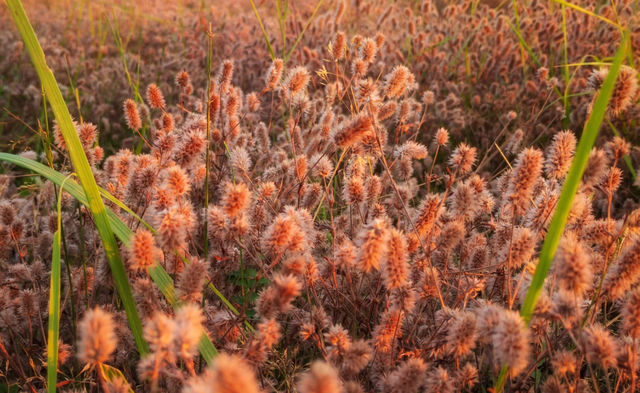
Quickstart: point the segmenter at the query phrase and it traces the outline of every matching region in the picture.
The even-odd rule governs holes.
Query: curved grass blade
[[[303,29],[300,33],[293,45],[291,49],[284,60],[286,62],[284,63],[288,62],[288,61],[296,47],[310,25],[316,14],[322,4],[324,0],[320,0],[317,5],[309,19],[307,23]]]
[[[537,266],[520,313],[525,322],[529,324],[538,300],[542,291],[544,283],[560,240],[586,165],[601,125],[604,119],[620,68],[626,55],[627,48],[628,32],[624,33],[623,39],[615,56],[612,64],[593,105],[591,113],[586,123],[570,168],[564,184],[551,222],[539,256],[539,261]],[[504,387],[508,371],[507,367],[503,367],[494,391],[500,393]]]
[[[272,47],[266,31],[257,9],[253,1],[254,0],[249,0],[256,16],[258,22],[261,28],[267,45],[272,59],[275,59],[275,54]]]
[[[64,183],[74,174],[70,174],[62,183],[58,197],[57,208],[57,212],[58,216],[57,221],[57,229],[53,237],[53,244],[51,274],[48,325],[47,362],[47,392],[52,393],[56,393],[57,375],[59,330],[60,314],[60,290],[61,268],[61,233],[60,229],[62,225],[61,219],[62,215],[61,210],[62,203],[61,202]]]
[[[99,366],[101,369],[102,374],[108,382],[109,381],[113,381],[113,380],[118,378],[126,382],[127,382],[126,379],[120,370],[116,368],[109,366],[105,364],[101,363]],[[134,393],[134,390],[130,387],[128,390],[129,393]]]
[[[117,289],[129,321],[130,328],[134,337],[140,356],[149,353],[148,346],[143,337],[142,324],[135,305],[127,276],[118,249],[115,237],[111,227],[108,215],[80,140],[75,130],[72,119],[51,69],[47,66],[45,56],[20,0],[7,0],[7,4],[30,55],[47,96],[69,151],[69,155],[83,188],[106,254],[114,279]]]
[[[81,186],[72,180],[65,183],[65,176],[42,164],[26,158],[7,153],[0,153],[0,161],[5,161],[10,163],[35,172],[62,187],[64,182],[64,190],[76,199],[83,205],[88,206],[88,201]],[[160,264],[157,263],[148,269],[149,276],[156,284],[171,306],[175,309],[179,308],[180,304],[175,295],[175,289],[171,278]],[[133,233],[129,227],[110,209],[106,209],[106,213],[111,224],[114,233],[126,247],[130,244],[130,239]],[[207,335],[204,332],[199,349],[206,361],[210,364],[215,356],[217,356],[217,350]],[[118,204],[123,206],[128,210],[126,206],[112,196],[105,192],[105,197],[110,200],[116,200]],[[216,290],[214,290],[226,303],[231,304]],[[155,232],[152,227],[145,223],[150,230]]]

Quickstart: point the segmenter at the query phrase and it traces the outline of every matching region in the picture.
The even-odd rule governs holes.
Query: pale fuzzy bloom
[[[378,46],[374,40],[370,38],[365,38],[362,43],[362,47],[361,45],[360,50],[359,56],[366,62],[373,63],[378,50]]]
[[[176,249],[185,245],[187,234],[187,223],[184,216],[177,207],[172,207],[167,210],[160,213],[160,224],[158,228],[159,242],[163,250],[168,251]]]
[[[335,265],[339,268],[345,269],[354,268],[355,264],[357,252],[356,248],[350,240],[346,240],[336,248],[336,252],[334,260]]]
[[[176,326],[174,342],[175,347],[179,355],[183,359],[191,359],[198,354],[198,347],[203,335],[203,323],[205,319],[201,308],[198,304],[192,303],[187,303],[178,310],[174,319]]]
[[[305,272],[306,268],[306,261],[304,257],[300,256],[294,256],[284,261],[282,266],[281,273],[287,275],[292,275],[299,278],[303,276]]]
[[[131,238],[131,241],[129,247],[129,256],[131,260],[131,268],[135,270],[143,270],[153,265],[158,255],[158,250],[156,246],[154,237],[152,233],[145,229],[139,228]]]
[[[435,223],[442,213],[441,200],[436,194],[429,194],[421,203],[418,209],[418,213],[415,219],[415,225],[418,232],[421,236],[426,234],[433,229]]]
[[[622,330],[631,337],[636,338],[640,338],[640,287],[635,287],[627,297],[625,303],[621,309],[622,321]]]
[[[388,101],[383,104],[383,105],[378,111],[377,116],[377,120],[381,121],[385,120],[391,117],[396,113],[398,105],[396,101]]]
[[[380,323],[375,327],[372,336],[374,345],[377,351],[383,354],[390,353],[396,343],[395,340],[402,337],[401,319],[402,310],[392,307],[383,313],[380,319]]]
[[[297,278],[291,275],[285,275],[279,274],[274,277],[271,285],[266,289],[261,292],[256,303],[256,310],[263,318],[269,318],[281,313],[284,314],[288,313],[294,307],[291,303],[295,298],[301,294],[302,285]]]
[[[601,189],[604,191],[605,195],[612,196],[618,189],[621,183],[622,179],[622,171],[617,167],[610,167],[601,179],[600,184]]]
[[[206,280],[209,266],[208,262],[198,259],[193,259],[190,264],[186,264],[183,270],[180,274],[177,281],[175,295],[182,302],[193,302],[200,303],[202,300],[202,294]]]
[[[357,374],[368,365],[372,358],[372,349],[367,341],[360,339],[354,341],[347,349],[343,356],[342,370],[351,374]]]
[[[328,138],[331,132],[334,118],[334,114],[330,110],[326,110],[323,114],[319,122],[320,124],[320,135],[323,139]]]
[[[298,383],[298,391],[301,393],[340,393],[340,381],[338,373],[335,369],[328,364],[321,361],[315,361],[311,366],[310,370],[301,377]]]
[[[368,70],[368,63],[361,58],[356,58],[352,63],[351,70],[352,74],[360,78],[364,77],[366,74]]]
[[[276,88],[282,77],[284,63],[282,59],[278,58],[273,60],[272,64],[267,72],[266,81],[266,85],[265,90],[272,90]]]
[[[500,364],[509,367],[510,375],[515,376],[523,372],[529,364],[529,358],[531,354],[530,339],[530,331],[517,311],[503,310],[500,320],[493,333],[492,340],[496,357]]]
[[[229,182],[225,185],[223,194],[221,201],[222,210],[230,217],[237,217],[240,215],[245,213],[251,204],[251,193],[245,183],[239,183],[234,184]]]
[[[284,252],[291,244],[293,239],[298,236],[301,231],[301,229],[295,221],[284,215],[278,215],[273,222],[267,229],[262,240],[262,244],[263,248],[270,251],[273,250],[276,252]]]
[[[524,133],[522,129],[517,129],[511,136],[508,141],[506,146],[505,147],[505,151],[507,151],[511,153],[511,154],[515,154],[519,151],[522,141],[523,141]]]
[[[287,77],[284,82],[284,85],[290,97],[303,90],[306,88],[310,80],[310,76],[309,72],[305,67],[301,66],[297,66],[288,73]]]
[[[578,241],[574,235],[567,233],[562,239],[555,257],[555,262],[556,274],[559,288],[566,291],[573,293],[580,297],[591,288],[592,284],[591,257],[583,245]]]
[[[409,270],[407,247],[407,244],[403,233],[392,227],[390,231],[387,256],[382,266],[382,275],[384,284],[389,291],[403,286],[407,281]]]
[[[616,354],[617,365],[619,369],[628,375],[631,375],[637,371],[640,364],[640,359],[638,359],[638,353],[639,347],[636,339],[628,336],[623,336],[618,342]]]
[[[426,381],[426,392],[443,393],[452,393],[455,391],[454,382],[453,378],[446,370],[441,367],[439,367],[434,370],[428,373]]]
[[[154,84],[148,85],[147,94],[147,100],[151,108],[158,109],[162,109],[166,106],[165,102],[164,97],[162,93],[159,88]]]
[[[563,350],[559,350],[554,353],[551,359],[551,363],[553,368],[554,374],[560,377],[571,374],[574,374],[576,370],[576,359],[573,353],[568,351]]]
[[[626,155],[630,153],[631,148],[630,144],[620,137],[616,136],[609,142],[605,145],[605,149],[610,158],[615,162],[616,162]]]
[[[268,320],[264,320],[257,325],[258,331],[258,339],[265,348],[270,349],[274,347],[281,338],[281,332],[280,334],[281,327],[279,323],[273,318]]]
[[[322,192],[322,186],[318,183],[307,183],[304,188],[304,194],[302,200],[302,207],[310,211],[314,210],[318,204],[320,200]]]
[[[616,354],[618,349],[618,345],[614,338],[606,328],[599,324],[595,324],[586,327],[583,331],[582,342],[582,350],[588,362],[595,365],[601,365],[605,370],[617,366]]]
[[[503,261],[509,263],[510,269],[517,269],[528,263],[533,255],[536,244],[536,238],[534,233],[530,229],[521,227],[514,228],[513,238],[505,243],[502,253]]]
[[[148,344],[151,351],[157,353],[161,356],[161,354],[173,348],[174,339],[176,331],[176,325],[175,321],[159,310],[152,318],[147,321],[144,327],[144,337]]]
[[[124,109],[125,117],[128,127],[135,131],[139,130],[142,126],[142,122],[136,103],[132,99],[127,99],[124,103]]]
[[[130,385],[123,378],[115,377],[105,382],[105,387],[108,393],[128,393],[133,390]]]
[[[555,135],[553,141],[548,150],[545,168],[545,172],[549,175],[551,179],[563,179],[570,167],[576,147],[576,137],[571,131],[564,131]]]
[[[342,357],[352,344],[351,338],[346,330],[341,325],[334,325],[330,327],[329,332],[325,336],[325,340],[327,343],[327,355],[329,362],[335,366],[337,366],[342,362]]]
[[[466,311],[458,314],[450,321],[447,331],[447,348],[452,355],[457,358],[463,357],[471,353],[476,346],[476,316],[471,312]]]
[[[422,103],[427,107],[434,104],[435,100],[435,96],[433,92],[428,90],[424,92],[422,96]]]
[[[179,200],[182,196],[186,194],[191,190],[191,186],[187,174],[184,169],[178,166],[174,165],[166,169],[167,176],[165,180],[166,185],[173,195],[176,200]]]
[[[534,148],[527,148],[520,153],[514,164],[514,168],[509,180],[509,184],[505,198],[507,210],[518,216],[525,214],[531,204],[535,185],[541,174],[543,163],[543,157],[542,152]]]
[[[203,375],[191,378],[186,381],[182,389],[182,393],[200,393],[213,392],[236,393],[259,393],[261,392],[253,370],[247,363],[237,356],[220,353],[214,360],[214,364],[203,373]]]
[[[582,184],[587,189],[591,189],[594,185],[598,184],[606,172],[608,165],[608,159],[605,151],[595,147],[590,153],[589,158],[582,177]]]
[[[190,78],[188,73],[184,70],[182,70],[176,74],[175,81],[176,86],[183,88],[185,88],[189,85],[190,81]]]
[[[633,68],[623,65],[620,68],[609,103],[608,112],[611,117],[616,117],[627,109],[632,104],[638,89],[637,73]],[[592,90],[598,91],[602,86],[609,72],[609,68],[601,68],[600,70],[592,72],[589,78],[588,82]]]
[[[609,268],[604,280],[603,287],[608,293],[610,299],[615,300],[620,298],[625,295],[640,278],[640,235],[633,234],[627,240],[627,245],[618,257],[618,261]]]
[[[362,113],[353,117],[348,121],[339,126],[339,128],[333,136],[334,141],[339,148],[346,148],[351,146],[358,142],[367,134],[373,132],[373,122],[370,116],[368,116],[364,113]]]
[[[337,32],[334,40],[333,47],[333,55],[336,60],[339,60],[343,58],[345,54],[346,42],[346,40],[345,33],[340,31],[341,32]]]
[[[227,93],[231,91],[231,83],[233,76],[234,69],[234,65],[233,61],[227,59],[223,61],[223,62],[220,66],[217,78],[217,84],[219,88],[222,93]]]
[[[459,245],[463,240],[466,232],[463,220],[453,220],[446,223],[442,229],[440,236],[439,246],[445,251],[449,251],[453,249]]]
[[[393,98],[401,96],[409,86],[410,82],[413,78],[412,74],[408,68],[404,66],[397,66],[385,77],[385,81],[383,89],[384,95],[389,98]]]
[[[441,147],[442,146],[446,145],[449,141],[449,133],[446,129],[442,128],[439,128],[435,135],[433,143],[437,146]]]
[[[478,381],[478,371],[476,367],[469,362],[462,367],[458,370],[455,376],[456,380],[456,384],[459,389],[466,388],[469,392]]]
[[[388,251],[388,244],[389,230],[386,222],[380,219],[376,219],[361,230],[358,239],[358,251],[357,265],[363,272],[367,273],[373,270],[378,270]]]
[[[420,280],[418,285],[419,297],[426,299],[435,298],[438,296],[439,278],[439,274],[438,270],[434,267],[426,267],[420,275]]]
[[[108,313],[99,308],[87,311],[84,317],[78,326],[79,335],[78,346],[78,359],[84,364],[89,363],[95,365],[107,362],[111,355],[116,349],[118,345],[118,341],[112,316]]]
[[[365,201],[365,191],[363,179],[359,177],[349,177],[345,182],[343,188],[343,197],[345,201],[348,205],[356,205]]]
[[[471,147],[464,143],[461,143],[452,153],[450,158],[449,163],[453,168],[457,170],[462,174],[470,172],[476,160],[477,150],[476,148]]]
[[[312,165],[312,171],[313,175],[324,179],[328,179],[332,176],[334,168],[333,163],[327,156],[323,155],[319,157],[317,156],[311,159]]]
[[[411,358],[400,365],[390,374],[389,374],[384,382],[384,392],[389,393],[417,393],[426,382],[427,370],[427,366],[421,358]]]
[[[395,157],[401,157],[406,155],[413,159],[418,159],[418,160],[426,158],[428,154],[427,149],[424,145],[411,141],[407,141],[393,152]]]

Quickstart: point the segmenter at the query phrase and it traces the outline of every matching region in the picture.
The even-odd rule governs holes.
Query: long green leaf
[[[54,170],[38,162],[19,156],[7,153],[0,153],[0,161],[4,161],[35,172],[62,187],[64,182],[64,190],[76,199],[83,205],[88,206],[88,201],[81,186],[72,180],[65,183],[65,176]],[[171,306],[176,310],[180,305],[175,295],[175,289],[171,278],[160,264],[157,263],[148,269],[149,275],[156,284]],[[133,232],[111,209],[105,209],[112,226],[113,232],[121,241],[123,245],[128,246]],[[209,338],[204,332],[199,350],[209,365],[217,355],[217,350]],[[126,206],[109,194],[104,191],[106,198],[113,201],[117,201],[119,206]],[[151,226],[141,221],[153,231],[155,232]],[[127,207],[125,210],[129,211]]]
[[[44,54],[20,0],[6,0],[14,20],[23,39],[33,62],[65,141],[73,165],[82,185],[106,254],[114,279],[117,289],[128,318],[130,327],[141,356],[149,352],[147,344],[143,337],[142,325],[133,298],[127,275],[119,253],[117,244],[110,224],[109,219],[90,166],[79,138],[76,132],[72,119],[52,71],[48,68]]]
[[[324,0],[320,0],[317,5],[305,26],[298,36],[291,49],[284,60],[286,64],[302,37],[303,36],[310,25],[315,15],[322,4]]]
[[[275,54],[272,47],[266,31],[264,26],[257,9],[253,1],[254,0],[249,0],[256,16],[258,22],[262,30],[264,38],[268,47],[270,54],[271,58],[275,60]]]
[[[51,274],[48,325],[47,364],[47,391],[50,393],[55,393],[57,385],[58,343],[59,337],[60,307],[60,290],[61,268],[61,239],[62,217],[61,206],[62,208],[62,193],[65,182],[74,174],[70,174],[62,183],[57,202],[57,228],[53,238],[53,246]]]
[[[591,113],[586,123],[570,168],[563,186],[556,208],[540,253],[537,266],[520,313],[525,322],[529,324],[542,290],[547,275],[563,232],[576,193],[579,187],[589,156],[606,113],[621,65],[626,55],[628,34],[625,34],[611,66],[593,105]],[[506,366],[502,369],[494,392],[500,393],[504,387],[508,370]]]

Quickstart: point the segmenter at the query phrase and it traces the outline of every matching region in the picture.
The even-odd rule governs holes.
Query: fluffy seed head
[[[273,61],[267,73],[266,80],[266,85],[267,83],[266,89],[271,90],[276,88],[282,77],[284,63],[282,59],[276,57]]]
[[[332,367],[326,363],[321,361],[315,361],[308,372],[303,375],[298,384],[298,391],[301,393],[340,393],[340,380],[337,371]]]
[[[234,185],[233,183],[227,183],[224,192],[221,203],[225,213],[231,217],[235,217],[246,212],[251,202],[251,194],[245,183],[238,183]]]
[[[158,251],[155,245],[154,235],[146,229],[139,228],[131,239],[131,242],[129,246],[129,253],[131,260],[131,268],[135,270],[143,270],[153,265],[158,255]]]
[[[525,370],[529,362],[530,350],[529,332],[524,322],[519,313],[509,310],[504,310],[493,334],[492,339],[496,356],[500,363],[509,367],[511,375],[518,375]]]
[[[260,393],[260,389],[253,370],[247,363],[237,356],[222,353],[214,359],[214,363],[210,368],[206,370],[202,376],[192,378],[186,381],[185,385],[182,390],[182,393],[198,393],[213,392],[236,393]]]
[[[514,164],[514,168],[509,180],[510,180],[506,196],[507,208],[516,215],[523,215],[529,208],[535,185],[541,174],[543,163],[543,157],[542,152],[534,148],[527,148],[520,153]]]
[[[606,369],[613,367],[616,367],[617,363],[616,355],[617,351],[617,343],[611,334],[601,324],[595,324],[586,327],[583,332],[582,342],[583,350],[588,362],[600,365]]]
[[[176,75],[175,80],[176,86],[180,87],[184,89],[188,86],[190,82],[190,78],[188,73],[184,70],[182,70]]]
[[[284,85],[291,97],[292,96],[305,89],[310,81],[310,76],[309,72],[305,67],[301,66],[295,66],[288,74],[285,80]]]
[[[581,243],[572,235],[568,234],[563,237],[556,255],[556,271],[559,287],[563,290],[573,293],[580,297],[591,287],[591,283],[592,277],[590,257]]]
[[[359,239],[359,251],[357,261],[357,266],[366,273],[372,270],[378,270],[382,261],[386,256],[388,248],[388,242],[389,232],[387,224],[384,220],[378,219],[369,224],[360,232]]]
[[[156,84],[149,84],[147,91],[147,100],[151,108],[158,109],[162,109],[166,106],[165,102],[164,97],[161,91]]]
[[[135,131],[141,130],[142,123],[136,102],[131,99],[127,99],[124,103],[124,112],[126,121],[129,128]]]
[[[383,88],[384,95],[389,98],[393,98],[401,96],[409,86],[408,87],[409,83],[413,80],[413,76],[407,67],[403,66],[397,66],[386,76],[385,81]]]
[[[576,139],[574,134],[569,131],[562,131],[554,136],[554,139],[548,150],[546,163],[545,166],[545,172],[549,175],[551,179],[563,179],[570,167],[576,147]]]
[[[476,160],[477,148],[471,147],[464,143],[461,143],[452,153],[450,158],[449,163],[453,168],[457,170],[462,174],[470,172]]]
[[[79,335],[78,350],[78,358],[83,363],[90,363],[96,365],[108,361],[111,355],[118,345],[118,340],[115,334],[113,319],[111,315],[99,308],[87,311],[84,317],[78,326]]]

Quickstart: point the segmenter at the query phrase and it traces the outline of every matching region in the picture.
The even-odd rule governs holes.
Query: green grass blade
[[[46,178],[61,187],[83,205],[88,206],[88,201],[81,186],[72,180],[65,183],[65,176],[54,170],[38,162],[19,156],[7,153],[0,153],[0,161],[4,161],[32,171]],[[165,297],[168,303],[175,309],[179,308],[180,304],[175,295],[175,289],[171,278],[160,264],[156,263],[148,269],[149,275],[156,284],[161,292]],[[127,247],[130,243],[130,239],[133,233],[129,227],[110,209],[105,209],[112,226],[113,232],[121,241]],[[203,334],[199,349],[206,361],[210,364],[217,354],[217,350],[206,334]],[[103,192],[106,198],[115,202],[120,206],[124,206],[126,211],[130,211],[126,206],[105,191]],[[230,305],[229,301],[214,287],[211,284],[210,287],[221,299],[225,304]],[[154,229],[143,221],[137,217],[140,221],[155,233]],[[237,310],[231,306],[232,310],[238,315]],[[254,329],[249,325],[250,330]]]
[[[77,135],[69,112],[52,71],[47,66],[45,56],[20,0],[7,0],[10,11],[28,50],[46,94],[67,146],[72,163],[82,185],[98,231],[102,240],[105,253],[109,262],[117,289],[129,321],[130,327],[140,354],[144,355],[149,352],[148,346],[143,337],[142,325],[133,298],[127,275],[120,257],[117,244],[110,224],[106,209],[101,198],[97,185],[78,135]]]
[[[59,328],[60,292],[61,261],[60,248],[60,232],[58,229],[54,234],[51,272],[50,289],[48,328],[47,359],[47,392],[52,393],[56,393],[57,375],[58,351]]]
[[[322,4],[324,0],[320,0],[317,5],[309,19],[307,23],[303,29],[300,33],[293,45],[291,49],[284,60],[286,64],[302,37],[303,36],[310,25],[315,15],[319,9]]]
[[[571,3],[567,2],[563,0],[551,0],[554,2],[565,6],[599,19],[614,26],[619,27],[619,25],[611,20],[597,14],[588,10]]]
[[[61,264],[61,239],[62,215],[61,211],[62,201],[62,193],[65,182],[74,174],[70,174],[62,183],[58,198],[57,207],[57,212],[58,230],[54,233],[53,240],[52,263],[51,269],[50,290],[48,326],[47,361],[47,392],[52,393],[56,393],[57,377],[58,349],[60,314],[60,294]]]
[[[258,22],[261,28],[267,45],[272,59],[275,59],[275,54],[272,47],[266,31],[253,0],[249,0],[256,16]]]
[[[521,316],[527,324],[530,322],[561,237],[585,168],[591,151],[602,123],[604,119],[620,68],[626,55],[628,34],[624,34],[623,40],[616,54],[610,69],[595,100],[591,113],[587,121],[560,195],[557,205],[539,256],[539,260],[530,286],[521,310]],[[494,392],[500,393],[504,387],[508,370],[503,366]]]

